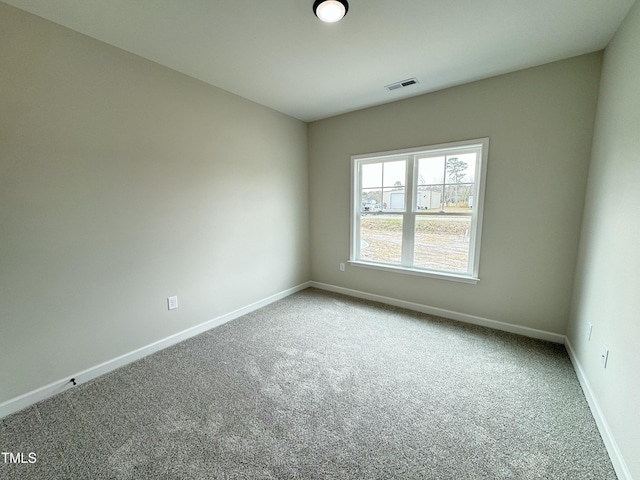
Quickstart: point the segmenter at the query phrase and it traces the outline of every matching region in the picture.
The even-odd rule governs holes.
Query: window
[[[396,151],[352,156],[352,169],[351,264],[386,269],[473,283],[477,282],[485,175],[488,150],[488,138]]]

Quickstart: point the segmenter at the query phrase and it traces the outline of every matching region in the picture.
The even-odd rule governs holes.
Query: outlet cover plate
[[[170,310],[177,309],[178,307],[178,298],[177,296],[173,296],[167,298],[168,309]]]

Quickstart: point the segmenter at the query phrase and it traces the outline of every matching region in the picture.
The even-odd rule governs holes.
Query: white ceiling
[[[346,17],[338,24],[324,24],[313,15],[312,0],[1,0],[9,4],[302,120],[311,121],[512,71],[599,50],[606,46],[635,0],[349,0],[350,8]],[[416,76],[420,84],[390,92],[383,86]]]

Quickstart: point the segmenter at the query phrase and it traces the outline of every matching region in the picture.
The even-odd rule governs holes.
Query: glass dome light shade
[[[341,1],[337,0],[318,0],[314,3],[313,10],[317,17],[322,21],[328,23],[333,23],[342,19],[346,14],[348,10],[348,3],[344,0]]]

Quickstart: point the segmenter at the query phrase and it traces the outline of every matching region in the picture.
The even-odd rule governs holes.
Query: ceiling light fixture
[[[339,21],[347,14],[349,6],[347,0],[316,0],[313,5],[313,10],[316,16],[322,21],[328,23],[333,23]]]

